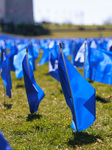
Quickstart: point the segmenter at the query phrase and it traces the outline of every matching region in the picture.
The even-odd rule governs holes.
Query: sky
[[[112,19],[112,0],[33,0],[33,8],[34,18],[35,22],[49,21],[53,23],[60,23],[58,24],[66,23],[70,23],[78,25],[78,24],[89,25],[102,25],[106,20],[110,18]]]

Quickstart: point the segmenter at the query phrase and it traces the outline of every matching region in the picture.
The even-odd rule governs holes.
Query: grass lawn
[[[112,149],[112,98],[103,98],[112,94],[112,86],[110,85],[94,82],[90,82],[96,90],[96,120],[86,131],[80,132],[76,134],[71,127],[72,117],[71,112],[69,108],[66,103],[62,90],[61,85],[49,75],[48,70],[48,63],[44,64],[46,65],[40,66],[36,66],[36,71],[34,71],[34,76],[37,83],[45,92],[45,96],[40,103],[39,107],[39,111],[36,113],[31,115],[29,109],[24,83],[24,78],[17,80],[14,72],[11,72],[13,90],[12,88],[12,98],[10,99],[5,95],[5,105],[3,105],[4,101],[4,97],[3,95],[4,91],[2,79],[0,79],[0,100],[1,98],[0,105],[0,128],[4,135],[7,139],[14,150],[29,150],[46,149],[44,150],[51,149],[61,149],[65,150],[80,149],[85,149],[85,150],[89,149],[93,150],[94,149],[104,149],[102,150]],[[82,68],[77,70],[82,74],[83,74]],[[36,64],[38,63],[41,56],[41,53],[40,56],[37,60]]]
[[[111,25],[109,26],[101,26],[105,28],[105,29],[109,28],[107,29],[111,29],[111,30],[105,30],[95,31],[97,30],[93,31],[86,31],[88,30],[80,31],[73,31],[75,30],[68,31],[70,30],[66,31],[67,30],[63,31],[64,30],[60,31],[55,31],[52,29],[75,29],[79,27],[80,26],[70,25],[72,26],[64,25],[43,25],[46,27],[50,29],[51,30],[51,34],[50,35],[46,35],[32,36],[28,36],[20,35],[21,37],[30,38],[82,38],[97,37],[112,37],[112,26]],[[99,26],[81,26],[88,29],[95,29]],[[8,35],[12,35],[13,37],[13,34],[6,34]],[[0,32],[1,34],[5,34],[1,32]],[[19,36],[18,34],[17,36]]]
[[[56,32],[54,31],[50,34],[52,35],[47,36],[49,35],[43,36],[42,35],[37,38],[82,38],[97,37],[101,37],[99,36],[106,37],[112,37],[112,31],[99,31],[101,32],[93,31],[95,32],[91,31],[81,31],[83,32],[79,31],[73,32],[74,31],[68,32]]]

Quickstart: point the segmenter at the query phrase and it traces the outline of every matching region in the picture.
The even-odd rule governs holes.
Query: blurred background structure
[[[49,34],[49,30],[44,27],[43,27],[40,25],[36,26],[34,22],[33,7],[33,0],[0,0],[0,23],[2,32],[17,34],[28,35],[38,35]]]
[[[10,23],[10,22],[18,24],[16,23],[34,23],[33,14],[33,1],[31,0],[21,0],[23,1],[19,0],[0,0],[0,19],[1,19],[6,23]]]
[[[5,0],[0,0],[0,20],[5,18]]]

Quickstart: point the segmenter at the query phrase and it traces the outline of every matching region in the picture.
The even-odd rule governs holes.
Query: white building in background
[[[31,0],[0,0],[0,21],[1,19],[5,21],[3,22],[9,23],[7,22],[19,23],[23,23],[21,22],[28,23],[32,23],[34,22],[33,13],[33,1]]]
[[[4,19],[5,15],[5,0],[0,0],[0,19]]]

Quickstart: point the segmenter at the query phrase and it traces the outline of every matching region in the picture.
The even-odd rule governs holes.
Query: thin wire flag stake
[[[83,44],[85,44],[84,51],[84,59],[83,72],[83,77],[85,77],[85,67],[86,55],[86,49],[87,43],[87,39],[85,39],[85,43]]]
[[[26,59],[27,65],[28,75],[30,79],[30,74],[29,67],[28,54],[28,48],[26,48]]]
[[[6,92],[4,83],[3,82],[4,91],[4,95],[3,93],[4,99],[4,106],[5,104],[5,92]],[[5,50],[5,49],[3,49],[3,60],[4,62]]]
[[[72,100],[73,107],[74,115],[75,119],[76,131],[78,131],[76,118],[75,109],[73,101],[73,97],[72,93],[69,79],[68,74],[68,73],[65,61],[62,49],[62,45],[63,44],[59,43],[61,54],[62,52],[62,56],[63,60],[66,73],[69,87],[70,92]]]

